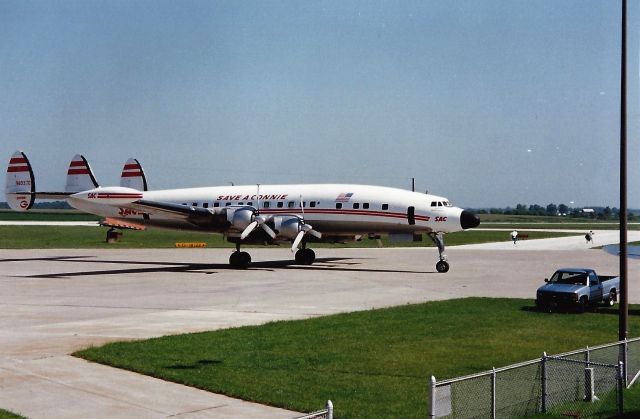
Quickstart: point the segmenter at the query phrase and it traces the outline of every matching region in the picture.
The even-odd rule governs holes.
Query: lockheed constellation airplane
[[[389,234],[391,238],[410,239],[425,233],[434,241],[439,251],[438,272],[448,272],[449,266],[445,252],[443,234],[477,227],[481,220],[472,213],[451,205],[444,197],[387,187],[347,184],[311,184],[224,186],[149,191],[144,171],[137,159],[130,159],[125,163],[121,176],[120,186],[100,187],[87,161],[82,155],[76,155],[70,163],[64,192],[41,192],[36,190],[33,170],[25,154],[19,150],[11,157],[7,171],[5,194],[9,206],[15,211],[26,211],[32,207],[35,199],[62,199],[78,210],[105,217],[104,225],[121,228],[143,229],[148,226],[224,234],[228,241],[236,244],[236,251],[231,254],[229,262],[233,268],[247,268],[251,262],[250,254],[240,250],[242,244],[269,244],[292,243],[296,263],[310,265],[315,261],[315,253],[307,246],[314,242],[328,242],[335,243],[356,240],[365,235],[376,237],[381,234]]]

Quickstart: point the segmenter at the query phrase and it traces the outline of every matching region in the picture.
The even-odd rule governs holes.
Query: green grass
[[[103,218],[92,214],[83,213],[75,210],[58,210],[40,211],[18,212],[7,210],[0,210],[0,220],[5,221],[97,221]]]
[[[169,248],[174,247],[176,242],[206,242],[208,246],[214,248],[221,247],[230,248],[234,245],[225,241],[221,235],[194,232],[151,229],[144,231],[124,230],[122,242],[111,244],[105,244],[106,228],[74,226],[0,226],[0,248],[9,249],[63,248]],[[469,231],[447,234],[445,240],[448,245],[502,241],[510,241],[509,234],[504,232],[471,230]],[[353,242],[339,245],[315,243],[310,247],[377,247],[377,241],[366,238],[359,242]],[[421,246],[434,246],[429,237],[424,237],[422,242],[398,242],[390,243],[386,237],[382,239],[384,247]],[[529,232],[529,239],[535,238],[558,237],[572,234],[565,233]]]
[[[25,419],[24,417],[17,414],[15,414],[6,410],[0,409],[0,419]]]
[[[468,298],[337,315],[299,321],[274,322],[265,325],[167,337],[135,342],[115,343],[75,353],[80,357],[218,393],[299,411],[317,410],[328,398],[334,402],[338,418],[392,417],[427,417],[427,382],[432,374],[441,380],[540,357],[544,350],[551,354],[617,340],[618,316],[605,312],[581,314],[541,313],[532,310],[532,300]],[[638,330],[640,326],[638,307],[633,307],[629,330]]]

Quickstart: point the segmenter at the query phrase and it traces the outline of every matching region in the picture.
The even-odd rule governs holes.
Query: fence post
[[[495,367],[492,368],[491,383],[491,403],[492,419],[496,419],[496,372]]]
[[[623,374],[624,379],[624,383],[625,388],[627,387],[628,379],[628,340],[626,337],[624,340],[624,354],[623,358],[624,376]]]
[[[429,391],[429,410],[428,408],[429,416],[428,414],[429,419],[435,419],[435,412],[436,390],[436,380],[434,376],[431,376],[430,380]]]
[[[547,386],[546,367],[546,363],[547,353],[544,351],[541,360],[541,413],[547,413]]]
[[[622,417],[624,409],[623,402],[624,404],[623,391],[623,376],[624,366],[622,361],[619,361],[617,371],[617,401],[616,405],[617,409],[617,417]]]
[[[328,419],[333,419],[333,404],[331,400],[328,400],[326,404],[327,416]]]
[[[586,346],[585,358],[585,362],[587,367],[590,367],[590,353],[589,346]]]
[[[595,391],[594,384],[594,372],[593,368],[585,368],[584,371],[585,375],[584,376],[584,382],[585,386],[584,391],[585,396],[584,400],[587,402],[593,402],[597,400],[594,391]]]

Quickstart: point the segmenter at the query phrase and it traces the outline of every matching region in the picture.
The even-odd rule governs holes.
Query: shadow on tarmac
[[[146,267],[113,269],[53,273],[23,276],[20,278],[62,278],[103,275],[111,275],[170,272],[214,274],[218,271],[238,271],[227,264],[213,264],[146,261],[142,262],[127,260],[97,260],[92,256],[67,256],[65,257],[48,257],[17,259],[0,259],[0,263],[5,262],[45,261],[56,262],[67,262],[99,264],[134,265],[150,265]],[[380,269],[371,269],[363,268],[361,263],[356,261],[365,258],[348,258],[328,257],[326,258],[317,258],[314,265],[298,265],[292,260],[267,261],[253,262],[246,271],[262,270],[273,271],[277,269],[288,269],[326,271],[362,272],[423,274],[436,273],[435,271],[423,271]]]

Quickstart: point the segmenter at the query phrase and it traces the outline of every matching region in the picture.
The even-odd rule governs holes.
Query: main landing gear
[[[237,269],[247,269],[251,263],[251,258],[250,253],[240,250],[240,244],[236,243],[236,251],[231,254],[229,258],[229,263],[232,268]],[[295,263],[301,265],[310,265],[314,263],[315,259],[315,253],[312,249],[302,248],[296,251],[295,256]]]
[[[240,250],[240,245],[238,242],[236,245],[236,251],[231,254],[229,259],[229,263],[233,269],[247,269],[251,262],[251,257],[249,253]]]
[[[436,245],[439,252],[439,256],[440,260],[436,264],[436,270],[440,273],[446,273],[449,269],[449,265],[447,261],[447,257],[445,253],[444,254],[445,249],[445,245],[444,240],[443,233],[439,232],[437,233],[429,233],[428,235]]]

